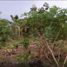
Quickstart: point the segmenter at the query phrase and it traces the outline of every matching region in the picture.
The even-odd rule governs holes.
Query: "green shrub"
[[[24,38],[23,42],[22,43],[25,48],[27,48],[29,44],[29,39],[28,38]]]

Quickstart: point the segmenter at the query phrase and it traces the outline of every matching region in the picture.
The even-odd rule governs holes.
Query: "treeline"
[[[25,61],[29,60],[27,59],[31,57],[28,56],[31,56],[30,52],[28,52],[28,45],[30,44],[29,40],[34,38],[34,41],[36,37],[37,38],[39,39],[39,44],[38,42],[39,46],[38,45],[39,49],[39,56],[38,54],[39,59],[43,60],[43,58],[46,58],[48,63],[48,64],[52,65],[50,64],[55,64],[58,66],[56,67],[60,67],[62,65],[64,66],[66,64],[67,58],[67,54],[66,54],[67,52],[63,51],[65,50],[63,46],[62,48],[63,44],[65,47],[67,45],[64,45],[64,41],[65,43],[67,40],[67,9],[64,9],[63,7],[63,9],[56,6],[48,7],[50,6],[46,3],[44,3],[42,7],[38,8],[34,5],[31,7],[29,12],[22,14],[23,18],[21,19],[17,16],[19,15],[14,16],[12,15],[10,16],[12,20],[12,21],[5,19],[0,19],[0,49],[3,45],[4,47],[7,43],[8,45],[8,42],[12,41],[11,44],[12,46],[12,42],[14,42],[16,40],[24,40],[20,43],[23,44],[24,48],[25,48],[25,52],[26,52],[24,56],[24,61]],[[19,45],[15,45],[16,49],[18,46]],[[20,61],[22,57],[19,56]],[[59,44],[58,42],[59,40]]]
[[[46,2],[41,8],[37,8],[34,4],[28,13],[24,13],[22,16],[25,18],[21,19],[17,16],[19,15],[13,16],[11,14],[12,21],[8,21],[7,19],[0,19],[0,43],[3,41],[5,41],[10,38],[14,38],[23,36],[27,36],[26,37],[30,35],[37,36],[45,34],[44,35],[46,36],[47,40],[51,41],[51,42],[55,40],[63,39],[64,40],[65,39],[66,41],[67,37],[67,9],[63,9],[55,6],[51,7],[49,7],[49,6]]]

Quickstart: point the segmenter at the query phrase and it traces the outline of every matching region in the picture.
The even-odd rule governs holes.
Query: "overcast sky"
[[[44,2],[47,2],[50,6],[50,7],[54,5],[55,5],[62,8],[67,8],[67,1],[4,1],[0,1],[0,10],[2,13],[0,16],[0,18],[5,18],[10,19],[10,15],[12,14],[13,15],[19,15],[19,16],[25,12],[29,11],[32,5],[34,4],[38,7],[41,7],[42,6]]]

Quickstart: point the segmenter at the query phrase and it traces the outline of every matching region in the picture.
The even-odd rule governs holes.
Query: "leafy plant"
[[[29,45],[29,39],[28,38],[24,38],[22,43],[25,48],[27,48]]]

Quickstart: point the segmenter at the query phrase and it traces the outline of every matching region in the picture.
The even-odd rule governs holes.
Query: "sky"
[[[3,0],[5,1],[0,1],[0,12],[3,12],[0,14],[0,18],[4,18],[10,20],[10,18],[11,20],[10,15],[17,15],[21,16],[21,14],[25,13],[23,12],[28,12],[34,3],[37,7],[41,8],[40,7],[42,6],[44,2],[47,2],[48,3],[50,7],[54,5],[55,5],[61,8],[66,8],[67,10],[67,1],[43,1],[45,0],[41,1],[34,1],[36,0],[32,1],[28,0],[30,1],[25,0],[27,1],[23,1],[19,0],[21,1],[17,1],[13,0],[15,1],[11,0],[13,1],[5,0],[7,1]]]

